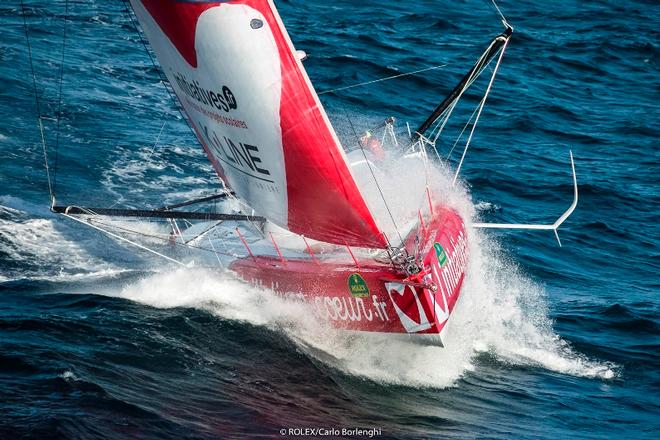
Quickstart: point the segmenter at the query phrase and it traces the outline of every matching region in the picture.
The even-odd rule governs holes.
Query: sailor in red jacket
[[[382,161],[385,157],[385,151],[381,143],[370,131],[366,131],[364,136],[359,139],[361,146],[368,151],[370,151],[376,161]]]

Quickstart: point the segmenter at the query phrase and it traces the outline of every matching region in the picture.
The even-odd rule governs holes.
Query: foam
[[[127,270],[90,253],[90,247],[81,243],[80,227],[67,224],[48,212],[45,208],[41,209],[14,197],[8,196],[0,196],[0,255],[7,255],[20,269],[13,270],[9,268],[4,269],[0,282],[19,280],[76,281],[83,279],[93,279],[115,276]]]
[[[61,374],[58,376],[68,382],[77,382],[81,380],[76,374],[69,370],[66,370]]]
[[[564,374],[609,380],[617,375],[615,365],[591,360],[576,352],[552,329],[543,288],[520,272],[516,265],[502,256],[497,243],[479,231],[470,229],[470,261],[460,299],[450,319],[444,348],[418,345],[386,335],[349,333],[334,329],[319,319],[306,304],[279,297],[269,290],[249,286],[235,279],[231,273],[218,270],[185,268],[152,275],[126,286],[113,295],[161,308],[190,307],[207,310],[221,318],[263,326],[291,338],[310,357],[345,373],[380,382],[409,386],[443,388],[453,386],[465,373],[479,368],[480,354],[485,353],[505,364],[540,368]],[[31,277],[49,279],[78,279],[83,277],[110,276],[128,269],[97,258],[81,245],[79,233],[66,233],[68,227],[80,231],[81,225],[65,226],[53,217],[28,218],[26,212],[35,211],[18,199],[1,197],[0,213],[0,251],[34,269]],[[458,211],[469,225],[476,212],[464,186],[451,187],[452,173],[445,169],[434,169],[431,173],[434,196]],[[158,225],[131,223],[131,228],[138,228],[143,232],[159,234]],[[3,274],[1,281],[10,279],[13,274]]]
[[[160,308],[191,307],[211,312],[225,319],[245,322],[275,329],[284,325],[292,330],[310,323],[305,317],[308,313],[308,306],[300,302],[286,299],[276,295],[271,291],[255,288],[237,279],[229,272],[220,270],[180,268],[169,272],[153,274],[123,288],[116,296]]]
[[[570,348],[569,344],[553,331],[543,288],[521,273],[514,263],[503,257],[497,243],[482,232],[468,228],[476,211],[464,186],[452,186],[453,175],[449,169],[431,169],[431,180],[437,198],[456,209],[466,221],[470,236],[470,261],[461,295],[449,322],[444,348],[419,345],[386,335],[349,332],[334,329],[322,321],[304,304],[279,297],[267,290],[249,286],[237,280],[228,272],[182,269],[164,274],[153,275],[123,289],[118,296],[158,307],[193,307],[205,309],[224,319],[244,321],[279,331],[291,339],[309,356],[345,373],[368,378],[375,381],[409,386],[442,388],[452,386],[467,372],[478,368],[479,354],[486,353],[504,364],[542,368],[564,374],[608,380],[616,376],[616,367],[611,364],[590,360]]]
[[[500,258],[495,251],[482,251],[497,248],[486,237],[475,234],[472,241],[469,271],[459,302],[451,317],[445,347],[424,346],[382,334],[352,333],[332,328],[315,316],[313,310],[305,304],[277,296],[271,291],[250,286],[235,279],[231,273],[204,269],[181,269],[171,272],[152,275],[122,289],[120,297],[161,308],[192,307],[206,310],[224,319],[246,322],[280,332],[291,339],[309,356],[347,374],[363,377],[379,382],[417,387],[444,388],[454,386],[465,373],[478,368],[478,356],[485,351],[504,364],[542,368],[564,374],[591,378],[610,379],[616,376],[614,365],[590,360],[574,351],[552,329],[542,288],[518,273],[514,265]]]
[[[141,198],[150,194],[159,193],[166,194],[165,200],[156,201],[157,204],[164,204],[170,201],[180,201],[208,194],[208,188],[220,187],[220,184],[208,161],[200,160],[203,154],[202,150],[195,146],[185,146],[156,144],[129,147],[117,146],[114,153],[116,158],[112,161],[112,165],[105,169],[102,174],[101,185],[116,197],[117,201],[131,204],[140,203]],[[129,197],[127,187],[131,189]]]
[[[498,245],[478,231],[471,230],[470,261],[460,301],[452,317],[452,328],[459,331],[449,332],[446,345],[467,344],[477,353],[488,352],[500,361],[516,365],[535,366],[570,375],[608,379],[615,376],[614,365],[589,360],[572,350],[567,342],[554,332],[545,299],[544,289],[522,274],[515,264],[501,257]]]
[[[466,350],[459,362],[446,356],[441,348],[415,345],[405,341],[394,341],[386,335],[350,333],[333,328],[316,316],[310,306],[299,301],[281,297],[268,290],[252,287],[236,279],[228,272],[183,268],[172,272],[155,274],[125,287],[118,293],[119,297],[161,308],[190,307],[208,311],[224,319],[246,322],[281,332],[292,340],[307,354],[349,374],[362,376],[378,381],[417,386],[449,386],[469,365],[469,350]]]

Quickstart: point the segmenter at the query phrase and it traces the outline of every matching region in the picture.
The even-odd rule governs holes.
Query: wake
[[[469,262],[461,295],[449,321],[445,347],[423,346],[385,334],[347,332],[333,328],[316,315],[312,309],[303,303],[283,298],[266,289],[253,287],[235,279],[230,272],[184,269],[152,276],[122,289],[118,296],[158,307],[194,307],[206,310],[224,319],[237,320],[263,326],[281,332],[291,339],[309,356],[348,374],[364,377],[379,382],[418,387],[444,388],[454,385],[466,372],[474,370],[479,354],[488,353],[503,363],[513,366],[537,367],[560,373],[589,378],[610,379],[616,376],[616,365],[591,360],[573,350],[567,342],[554,332],[543,288],[520,272],[516,265],[504,258],[497,243],[479,230],[469,228],[477,212],[466,189],[461,186],[454,187],[449,184],[452,176],[448,169],[432,169],[431,181],[445,204],[457,210],[464,219],[469,232]],[[397,207],[402,212],[416,207]]]
[[[236,279],[232,273],[221,269],[185,268],[174,269],[154,262],[148,266],[152,274],[109,292],[105,289],[96,293],[120,297],[159,308],[189,307],[205,310],[221,318],[265,327],[287,336],[308,356],[347,374],[363,377],[377,382],[417,387],[443,388],[453,386],[468,372],[478,367],[477,358],[485,352],[504,363],[513,366],[537,367],[563,374],[608,380],[616,376],[617,366],[589,359],[573,350],[553,329],[543,288],[520,272],[516,265],[503,257],[496,242],[478,230],[469,228],[475,209],[465,188],[447,185],[451,176],[448,170],[435,169],[432,181],[445,189],[443,202],[459,211],[470,231],[468,267],[460,298],[449,320],[445,347],[423,346],[385,334],[349,333],[333,328],[304,303],[279,296],[267,289],[254,287]],[[112,263],[103,259],[101,249],[92,250],[79,244],[80,235],[72,232],[71,228],[82,228],[50,215],[35,219],[28,212],[30,207],[21,204],[20,199],[2,197],[0,203],[0,251],[8,258],[28,268],[20,276],[56,282],[114,276],[119,273],[134,271],[137,266],[119,262],[124,254],[115,255]],[[0,283],[11,280],[13,274],[4,271]]]

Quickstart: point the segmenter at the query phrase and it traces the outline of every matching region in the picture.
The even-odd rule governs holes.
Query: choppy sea
[[[569,148],[575,156],[580,195],[579,207],[560,230],[561,248],[551,232],[474,233],[469,271],[445,349],[335,334],[319,325],[302,325],[297,308],[266,291],[247,286],[221,271],[202,268],[177,269],[50,212],[20,0],[8,0],[0,8],[0,438],[160,439],[281,438],[281,428],[371,429],[376,438],[657,438],[660,431],[659,206],[659,71],[660,5],[653,1],[501,1],[501,9],[515,29],[461,172],[464,203],[474,208],[474,219],[493,222],[552,222],[572,201]],[[167,94],[120,1],[76,0],[66,1],[24,0],[51,169],[56,168],[56,194],[62,203],[108,206],[156,206],[210,193],[220,185],[207,160]],[[398,128],[419,124],[467,70],[502,27],[489,1],[313,1],[276,1],[296,47],[310,54],[305,64],[317,90],[324,91],[439,65],[444,67],[417,75],[321,95],[329,114],[344,139],[351,124],[361,131],[389,116],[396,116]],[[455,167],[462,148],[451,146],[486,85],[477,83],[436,148]],[[60,126],[57,130],[63,22],[67,18]]]

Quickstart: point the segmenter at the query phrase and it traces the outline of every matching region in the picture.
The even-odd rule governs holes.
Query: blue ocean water
[[[280,438],[280,428],[378,428],[380,438],[656,438],[660,427],[660,363],[658,193],[658,49],[660,7],[655,1],[503,1],[500,6],[515,30],[461,174],[480,219],[495,222],[546,222],[567,209],[572,196],[568,150],[574,151],[580,191],[579,208],[560,230],[561,248],[549,232],[486,233],[478,236],[472,269],[452,324],[452,343],[443,349],[335,336],[318,345],[319,335],[302,336],[285,304],[222,274],[202,269],[174,269],[48,211],[48,196],[20,3],[12,0],[0,4],[0,179],[0,438]],[[76,1],[69,4],[59,139],[56,128],[65,1],[25,0],[46,135],[57,174],[58,200],[92,205],[157,206],[210,192],[219,182],[164,89],[120,1]],[[295,44],[310,55],[304,64],[320,92],[440,64],[445,66],[429,73],[321,95],[340,133],[352,124],[362,131],[388,115],[417,125],[453,86],[502,27],[494,10],[486,1],[342,2],[276,2]],[[437,149],[445,157],[480,95],[472,92]],[[460,153],[455,150],[448,160],[455,165]]]

